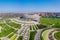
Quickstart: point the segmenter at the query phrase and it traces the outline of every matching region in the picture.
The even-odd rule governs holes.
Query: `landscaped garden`
[[[43,29],[41,28],[47,29],[51,29],[51,30],[44,30],[42,33],[42,37],[41,35],[42,39],[42,40],[46,40],[49,39],[47,35],[48,35],[49,31],[51,31],[53,30],[50,28],[54,28],[52,29],[56,28],[58,28],[56,29],[60,28],[60,19],[58,18],[41,18],[40,23],[38,26],[37,24],[38,28]],[[56,36],[57,40],[59,40],[60,39],[59,34],[59,32],[55,34],[58,36]],[[59,31],[58,29],[57,31]]]
[[[0,25],[2,28],[0,35],[0,37],[2,37],[6,36],[12,32],[16,33],[18,31],[16,30],[15,30],[9,27],[5,24],[0,24]]]
[[[18,29],[17,28],[21,28],[21,24],[18,24],[11,21],[11,20],[8,20],[8,19],[7,20],[0,20],[0,38],[6,37],[9,38],[10,40],[15,40],[17,38],[17,32],[18,30],[15,30],[14,28]],[[6,23],[9,24],[11,27],[8,26],[8,25],[6,25]],[[13,29],[12,27],[14,27]],[[6,21],[4,22],[4,21]],[[5,22],[7,22],[5,23]]]
[[[54,30],[55,29],[47,29],[49,30],[45,30],[42,34],[42,36],[43,40],[49,40],[48,36],[50,32]]]
[[[60,18],[41,18],[40,23],[48,26],[49,25],[55,24],[54,25],[53,27],[58,28],[60,28]]]
[[[15,34],[9,39],[11,40],[15,40],[17,38],[17,34]]]
[[[30,32],[30,39],[28,40],[34,40],[35,34],[36,36],[37,31],[34,31]]]
[[[31,25],[30,28],[30,30],[38,30],[39,29],[37,25]]]
[[[51,28],[60,28],[60,19],[59,18],[41,18],[41,20],[40,20],[40,24],[37,24],[37,25],[32,25],[30,26],[30,37],[29,40],[34,40],[35,36],[37,32],[37,30],[39,30],[39,29],[47,29],[42,32],[41,36],[43,38],[43,40],[47,40],[47,39],[50,39],[48,38],[48,35],[50,32],[53,31],[54,29],[51,29]],[[2,20],[0,21],[1,23],[0,23],[0,29],[2,29],[0,30],[0,38],[5,37],[9,38],[10,40],[15,40],[17,38],[17,31],[18,31],[18,29],[20,29],[21,28],[21,24],[14,22],[8,19],[7,20]],[[60,32],[58,32],[55,34],[55,38],[58,40],[60,39],[60,36],[59,36],[60,35]],[[20,36],[18,37],[18,40],[23,40],[23,36]],[[50,25],[53,25],[51,28],[49,28],[50,27]],[[4,21],[7,23],[4,23]],[[16,31],[15,29],[17,29]],[[8,26],[8,25],[10,25]],[[26,32],[25,30],[24,30]],[[54,25],[53,24],[54,24]],[[9,27],[10,26],[10,27]],[[25,33],[24,33],[25,34]]]
[[[23,40],[23,36],[19,36],[17,40]]]
[[[60,40],[60,32],[58,32],[54,34],[56,39],[59,40]]]
[[[15,23],[10,20],[6,20],[6,23],[12,27],[17,28],[21,28],[21,24],[19,24]]]

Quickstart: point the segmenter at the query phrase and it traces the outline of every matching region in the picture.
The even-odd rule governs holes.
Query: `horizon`
[[[16,13],[20,13],[33,12],[60,12],[60,7],[59,3],[60,5],[60,0],[0,0],[0,13],[7,13],[11,12]]]

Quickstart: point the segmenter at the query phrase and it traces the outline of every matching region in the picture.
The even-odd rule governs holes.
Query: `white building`
[[[30,21],[34,21],[39,22],[40,20],[41,15],[40,17],[39,14],[25,14],[24,13],[23,18],[30,19],[32,20]]]
[[[18,18],[14,18],[11,20],[16,21],[19,23],[27,25],[34,25],[39,24],[41,16],[38,15],[40,14],[24,14],[22,15]]]

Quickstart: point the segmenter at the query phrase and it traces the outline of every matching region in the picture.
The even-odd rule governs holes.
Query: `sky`
[[[0,12],[60,12],[60,0],[0,0]]]

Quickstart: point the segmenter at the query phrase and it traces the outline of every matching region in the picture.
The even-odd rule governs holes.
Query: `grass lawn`
[[[35,30],[35,26],[31,26],[33,27],[33,30]]]
[[[30,26],[30,30],[32,30],[32,26]]]
[[[50,30],[45,30],[42,34],[43,40],[49,40],[48,36],[50,32],[54,30],[55,29],[48,29]]]
[[[55,33],[55,38],[58,40],[60,40],[60,32],[56,32],[58,33]]]
[[[16,30],[15,30],[9,27],[5,24],[0,24],[0,25],[2,28],[2,30],[0,34],[0,37],[2,37],[6,36],[12,32],[14,32],[14,33],[18,31]]]
[[[15,34],[9,39],[11,40],[15,40],[17,36],[17,34]]]
[[[34,32],[30,32],[30,39],[28,40],[34,40],[35,34],[36,36],[37,31],[32,31]]]
[[[38,30],[39,29],[37,25],[35,25],[36,29]]]
[[[11,33],[8,37],[9,38],[11,38],[14,34],[15,33]]]
[[[21,28],[21,24],[16,24],[18,23],[11,22],[11,20],[6,20],[7,24],[13,27],[17,28]]]
[[[17,36],[16,32],[17,34],[17,30],[16,30],[10,27],[19,28],[21,28],[21,24],[19,24],[12,22],[11,21],[7,19],[8,20],[4,20],[6,21],[8,25],[5,24],[3,20],[0,20],[0,27],[2,27],[2,29],[0,33],[0,38],[5,37],[11,38],[9,39],[11,40],[15,40]],[[21,38],[23,37],[18,37],[20,38],[17,40],[21,40],[20,39],[22,40]],[[7,26],[10,25],[12,27]],[[4,23],[1,23],[2,22]]]
[[[55,24],[54,27],[60,28],[60,19],[58,18],[41,18],[40,23],[43,24],[49,25],[54,24]]]
[[[23,40],[23,36],[19,36],[17,40]]]

